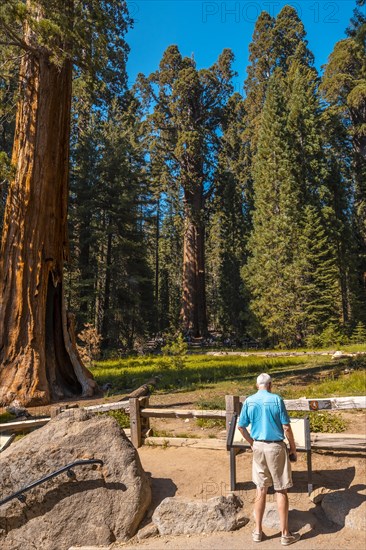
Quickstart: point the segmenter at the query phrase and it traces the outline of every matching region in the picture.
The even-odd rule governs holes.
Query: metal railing
[[[98,464],[103,466],[103,461],[99,459],[87,459],[85,460],[79,460],[69,464],[52,473],[47,475],[40,479],[26,486],[0,501],[0,506],[16,498],[21,502],[25,502],[26,498],[24,494],[34,488],[66,471],[67,475],[70,479],[74,479],[77,477],[72,469],[73,467],[91,464]]]

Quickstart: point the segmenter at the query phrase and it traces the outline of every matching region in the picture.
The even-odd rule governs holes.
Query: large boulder
[[[190,534],[199,533],[210,533],[218,531],[232,531],[245,525],[250,519],[245,517],[242,510],[243,503],[236,495],[230,495],[227,497],[222,496],[212,498],[205,501],[194,501],[181,497],[166,497],[156,509],[152,517],[152,521],[158,528],[160,535],[166,535]]]
[[[324,496],[321,504],[327,518],[338,525],[361,531],[366,531],[366,491],[364,488],[360,493],[350,490],[344,490],[331,493]]]
[[[23,550],[29,548],[40,550],[66,550],[73,545],[106,545],[118,540],[126,540],[134,535],[151,501],[151,491],[149,479],[143,470],[137,452],[115,420],[111,417],[74,409],[59,415],[42,428],[35,431],[14,444],[0,455],[0,500],[23,487],[77,460],[94,458],[103,460],[104,466],[95,467],[83,465],[74,469],[76,479],[70,479],[65,472],[26,493],[26,502],[22,503],[16,499],[0,507],[0,547],[4,550]]]
[[[319,504],[327,494],[334,492],[334,490],[326,487],[317,487],[310,493],[309,498],[314,504]]]

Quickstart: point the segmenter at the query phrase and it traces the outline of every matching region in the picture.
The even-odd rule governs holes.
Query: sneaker
[[[300,533],[293,533],[295,534],[290,533],[289,535],[285,536],[282,535],[281,538],[281,544],[285,546],[290,545],[296,542],[300,539],[301,535]]]
[[[252,533],[252,538],[254,542],[261,542],[262,540],[262,532],[258,533],[254,531]]]

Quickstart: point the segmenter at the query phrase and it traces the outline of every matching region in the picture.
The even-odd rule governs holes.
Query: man
[[[262,541],[262,523],[266,502],[266,498],[268,487],[273,485],[277,495],[277,502],[281,531],[281,544],[286,546],[296,542],[301,538],[299,533],[291,534],[288,528],[288,501],[287,490],[293,486],[290,459],[295,462],[297,458],[296,448],[293,434],[290,424],[290,420],[283,401],[279,395],[272,393],[272,380],[268,374],[263,373],[258,376],[257,381],[258,392],[247,398],[243,405],[238,424],[238,428],[251,447],[253,452],[252,478],[257,487],[257,494],[254,507],[255,517],[255,529],[253,533],[253,541],[258,542]],[[290,447],[290,457],[288,454],[286,445],[283,440],[287,437]],[[246,428],[251,425],[250,434]]]

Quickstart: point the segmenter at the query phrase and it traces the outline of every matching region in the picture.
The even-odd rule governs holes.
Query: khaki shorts
[[[279,491],[287,489],[293,486],[290,460],[289,459],[286,444],[282,442],[269,443],[265,442],[255,441],[253,444],[253,455],[252,474],[253,482],[259,487],[269,487],[273,485],[275,491]]]

